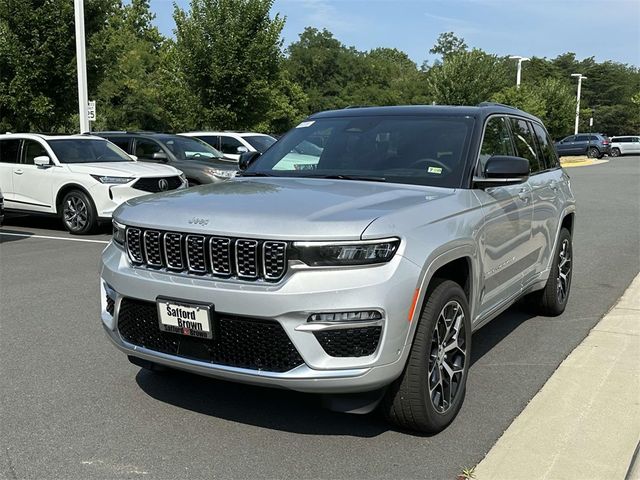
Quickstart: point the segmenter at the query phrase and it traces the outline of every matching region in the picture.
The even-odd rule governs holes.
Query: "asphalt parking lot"
[[[640,157],[622,157],[600,165],[569,169],[579,208],[574,239],[575,270],[568,308],[564,315],[554,319],[532,316],[517,306],[509,310],[474,335],[473,358],[466,400],[459,416],[447,430],[435,436],[420,436],[392,430],[376,417],[341,415],[322,410],[315,396],[227,383],[184,374],[151,375],[132,365],[106,340],[99,317],[98,278],[99,255],[109,238],[108,228],[91,237],[69,237],[54,220],[24,217],[9,218],[0,233],[0,479],[27,478],[414,478],[453,479],[462,468],[476,465],[560,363],[616,301],[639,271],[640,245]]]

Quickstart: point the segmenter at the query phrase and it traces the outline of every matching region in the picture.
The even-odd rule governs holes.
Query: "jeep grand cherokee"
[[[490,103],[475,107],[421,106],[347,109],[316,114],[299,124],[263,155],[251,151],[242,157],[243,176],[233,181],[129,201],[114,214],[114,239],[102,254],[102,321],[109,338],[134,363],[151,370],[170,367],[228,380],[324,394],[331,408],[363,413],[379,407],[388,419],[401,427],[430,432],[440,431],[455,417],[462,404],[471,357],[472,333],[526,294],[544,315],[559,315],[565,309],[571,285],[572,245],[575,205],[569,182],[541,120],[516,109]],[[324,140],[314,160],[297,161],[296,147],[311,138]]]

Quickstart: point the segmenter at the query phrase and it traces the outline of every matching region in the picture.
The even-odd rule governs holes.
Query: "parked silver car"
[[[640,155],[640,136],[617,136],[611,138],[611,156],[616,157],[627,154],[636,155]]]
[[[472,333],[527,294],[543,315],[559,315],[565,310],[571,285],[575,200],[548,134],[538,119],[514,108],[483,103],[476,107],[419,106],[346,109],[315,114],[294,128],[263,155],[252,151],[241,158],[242,177],[228,182],[131,201],[115,213],[113,240],[102,255],[101,318],[109,339],[136,364],[152,370],[171,367],[221,379],[323,394],[332,409],[363,413],[378,407],[399,427],[431,432],[439,431],[452,421],[462,405],[471,358]],[[315,163],[295,164],[296,146],[317,136],[325,137]]]

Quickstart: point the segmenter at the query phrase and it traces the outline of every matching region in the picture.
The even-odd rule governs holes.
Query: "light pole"
[[[75,20],[76,51],[77,63],[78,93],[80,133],[85,133],[90,131],[88,115],[88,94],[86,68],[85,35],[84,14],[84,9],[83,0],[74,0]]]
[[[574,136],[578,134],[579,124],[580,102],[581,92],[581,84],[583,79],[587,79],[587,77],[581,74],[574,74],[576,73],[570,75],[578,78],[577,95],[576,114],[575,121]]]
[[[520,56],[514,56],[516,55],[508,57],[511,59],[517,60],[517,72],[516,83],[516,87],[519,88],[521,83],[521,78],[522,62],[531,60],[529,58]]]

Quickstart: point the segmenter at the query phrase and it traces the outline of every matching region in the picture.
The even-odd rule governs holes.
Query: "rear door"
[[[628,144],[630,148],[629,147],[630,152],[637,155],[640,154],[640,136],[633,136],[635,137],[631,137],[631,142]]]
[[[547,268],[552,257],[564,201],[561,184],[565,179],[557,157],[552,147],[546,130],[539,124],[535,122],[530,122],[535,137],[536,149],[540,170],[531,173],[529,180],[532,190],[532,195],[534,208],[532,226],[532,233],[533,253],[535,257],[535,268],[530,277],[523,279],[525,285],[536,279]]]
[[[52,189],[53,179],[55,175],[60,173],[60,167],[38,167],[34,162],[34,158],[40,156],[47,156],[51,159],[51,155],[46,149],[44,145],[37,140],[24,138],[20,156],[20,163],[15,164],[13,168],[13,181],[14,197],[15,201],[24,205],[30,210],[40,212],[54,212],[54,202],[52,196]]]
[[[482,206],[485,222],[479,235],[480,259],[482,267],[480,308],[478,313],[481,317],[520,293],[522,285],[522,272],[529,269],[531,261],[528,254],[531,237],[531,227],[532,215],[530,186],[525,182],[521,184],[474,190]],[[514,155],[515,151],[511,137],[507,116],[491,116],[486,123],[478,166],[478,175],[483,172],[486,161],[493,155]]]
[[[590,139],[589,135],[577,135],[573,144],[571,151],[573,155],[582,155],[586,154],[588,148],[590,143]]]
[[[6,203],[6,208],[22,208],[14,202],[13,179],[13,169],[19,160],[22,139],[0,139],[0,187]]]

